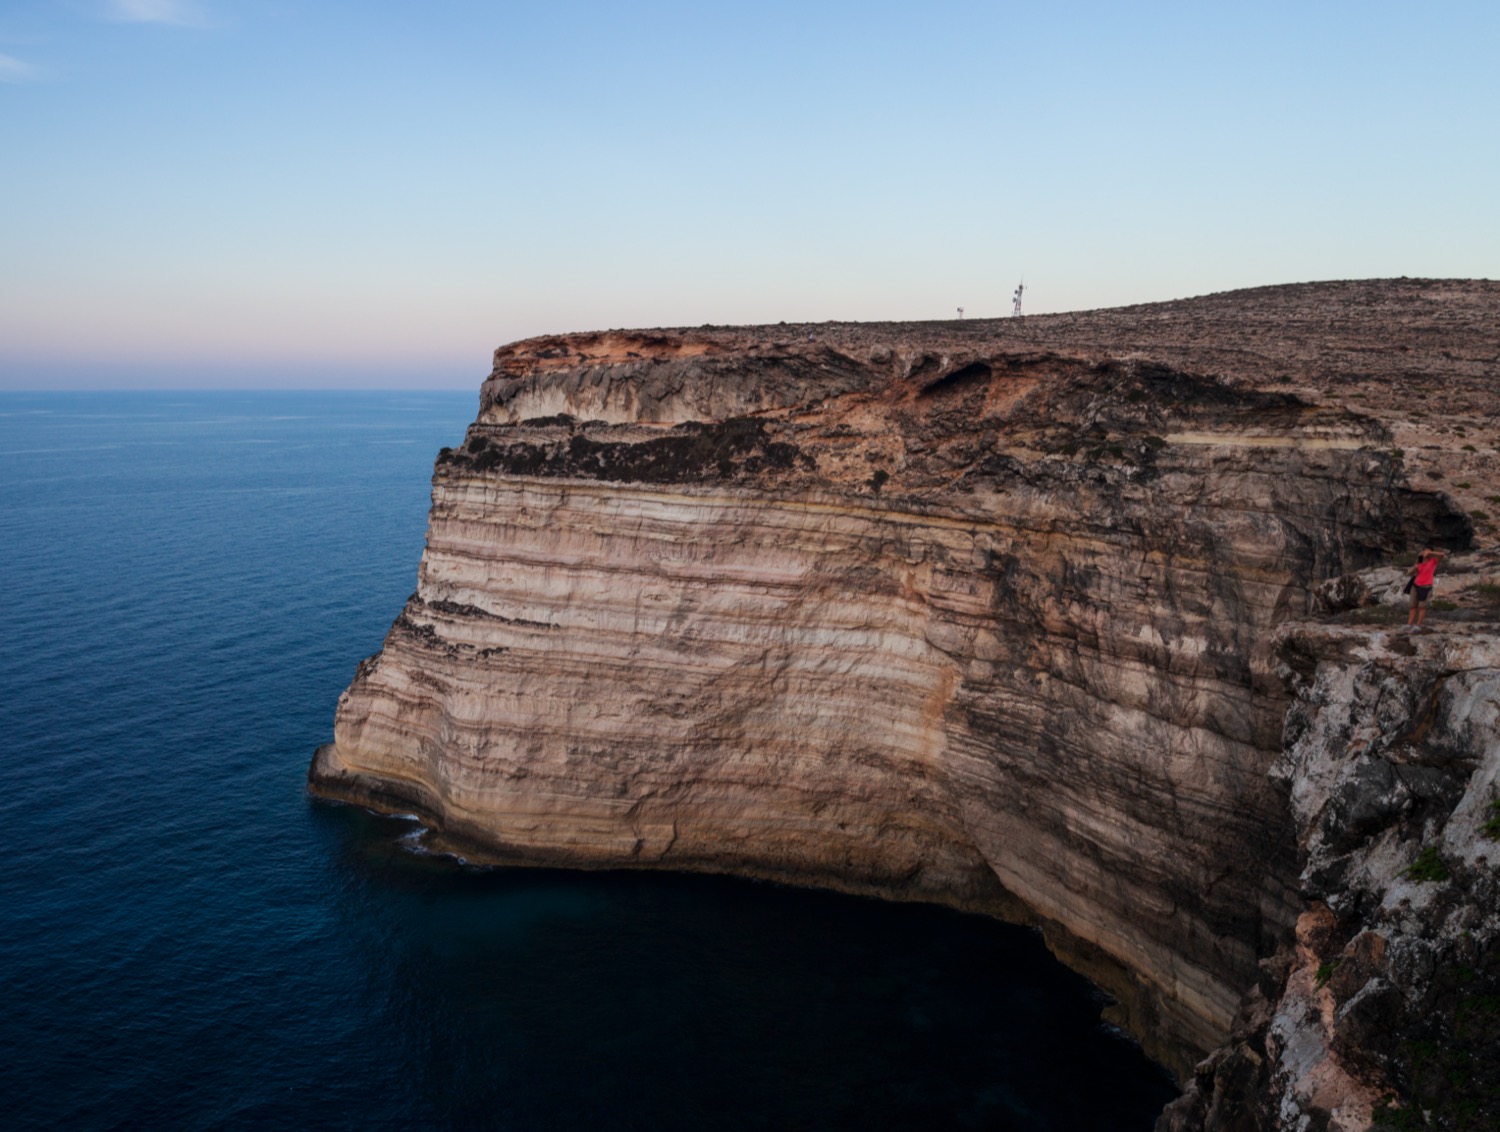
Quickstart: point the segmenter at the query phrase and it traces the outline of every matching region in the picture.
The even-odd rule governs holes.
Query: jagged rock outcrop
[[[1448,624],[1442,633],[1413,634],[1404,627],[1382,627],[1377,604],[1371,626],[1341,620],[1289,623],[1277,631],[1280,671],[1297,695],[1287,717],[1284,750],[1271,775],[1287,792],[1302,854],[1302,910],[1293,942],[1262,963],[1262,979],[1247,999],[1230,1041],[1198,1067],[1187,1093],[1161,1120],[1165,1132],[1186,1128],[1251,1129],[1484,1128],[1500,1127],[1500,1094],[1495,1071],[1500,1046],[1500,665],[1500,553],[1480,558],[1490,573],[1455,581],[1473,599],[1465,620]],[[1400,590],[1387,571],[1370,571],[1329,589],[1335,596],[1355,592],[1371,603]]]
[[[1287,949],[1304,908],[1296,812],[1273,777],[1290,697],[1276,627],[1315,609],[1314,587],[1420,542],[1466,546],[1472,525],[1445,494],[1414,489],[1388,420],[1313,396],[1305,371],[1289,389],[1274,337],[1260,355],[1221,336],[1198,350],[1215,368],[1193,366],[1193,343],[1163,344],[1161,322],[1137,317],[1152,355],[1120,348],[1120,312],[1100,312],[1092,347],[1080,321],[972,324],[617,332],[533,340],[500,350],[464,445],[440,454],[418,590],[339,703],[334,740],[314,757],[311,787],[325,796],[421,812],[448,844],[493,861],[726,871],[980,909],[1040,923],[1057,953],[1116,994],[1118,1019],[1181,1074],[1225,1040],[1266,959]],[[1203,1081],[1181,1117],[1199,1120],[1214,1101]]]

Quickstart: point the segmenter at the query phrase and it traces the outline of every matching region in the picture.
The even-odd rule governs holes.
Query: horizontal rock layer
[[[1057,951],[1117,994],[1121,1020],[1179,1072],[1224,1039],[1260,958],[1286,943],[1300,908],[1291,814],[1267,775],[1279,753],[1286,694],[1274,670],[1273,627],[1308,610],[1310,586],[1420,540],[1466,543],[1470,526],[1437,495],[1412,491],[1385,428],[1366,417],[1140,360],[981,344],[915,347],[901,328],[873,328],[837,345],[764,332],[607,334],[538,340],[501,350],[464,445],[439,456],[418,591],[339,703],[334,737],[312,766],[313,790],[333,797],[420,810],[470,856],[503,861],[724,871],[999,912],[1041,923]]]

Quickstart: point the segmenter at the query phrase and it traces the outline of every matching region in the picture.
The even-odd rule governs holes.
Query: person
[[[1420,630],[1426,614],[1435,580],[1435,575],[1439,562],[1446,556],[1446,552],[1429,549],[1422,550],[1415,565],[1409,573],[1410,580],[1410,607],[1407,625]]]

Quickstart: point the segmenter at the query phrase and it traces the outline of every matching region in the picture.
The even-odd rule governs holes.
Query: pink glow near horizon
[[[1003,316],[1023,275],[1028,313],[1122,305],[1274,283],[1392,276],[1500,276],[1500,145],[1495,133],[1500,77],[1487,52],[1500,37],[1500,8],[1484,3],[1267,5],[1251,10],[1168,4],[1143,10],[1084,0],[1045,7],[960,0],[939,10],[876,4],[710,6],[670,0],[644,8],[569,0],[544,7],[460,5],[424,14],[389,0],[362,5],[357,26],[325,4],[270,7],[199,1],[109,8],[29,3],[0,14],[0,198],[12,223],[0,227],[0,388],[26,387],[65,372],[104,382],[150,381],[159,368],[240,374],[304,367],[354,383],[373,373],[482,374],[496,345],[535,334],[585,329],[774,322]]]

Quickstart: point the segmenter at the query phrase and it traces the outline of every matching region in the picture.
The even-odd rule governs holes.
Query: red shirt
[[[1415,586],[1428,587],[1433,585],[1435,574],[1439,561],[1435,556],[1418,564],[1414,581]]]

